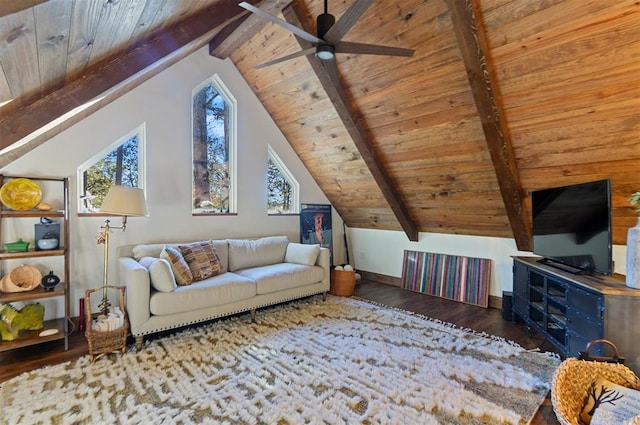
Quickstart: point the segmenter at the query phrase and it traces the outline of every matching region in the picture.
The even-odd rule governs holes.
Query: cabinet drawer
[[[578,357],[580,352],[585,350],[588,343],[593,339],[602,338],[602,335],[588,340],[577,334],[573,332],[569,331],[567,334],[567,350],[566,355],[569,357]],[[596,344],[590,351],[590,355],[600,356],[604,356],[604,347],[600,344]]]
[[[583,315],[577,311],[572,307],[567,308],[566,316],[567,322],[567,327],[573,332],[583,337],[587,342],[594,339],[602,338],[604,331],[601,320],[590,320],[590,318]]]
[[[576,316],[580,316],[587,320],[597,324],[602,324],[602,313],[604,305],[602,296],[593,292],[590,292],[573,286],[568,288],[568,305],[571,311],[571,319],[577,319]]]

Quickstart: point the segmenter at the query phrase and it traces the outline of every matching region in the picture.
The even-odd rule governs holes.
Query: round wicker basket
[[[23,264],[12,269],[9,273],[4,276],[0,282],[0,290],[7,293],[16,292],[21,292],[33,290],[39,286],[42,278],[42,276],[39,270],[32,266]]]
[[[553,378],[551,394],[552,404],[558,420],[563,425],[580,425],[579,416],[584,404],[589,385],[598,377],[602,377],[616,384],[630,388],[640,390],[640,379],[627,367],[622,364],[582,360],[575,358],[569,358],[560,365]]]

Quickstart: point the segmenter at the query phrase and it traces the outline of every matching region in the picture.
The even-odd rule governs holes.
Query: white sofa
[[[232,239],[201,241],[195,242],[213,248],[220,265],[219,274],[184,285],[180,285],[183,271],[167,255],[172,252],[171,247],[184,251],[185,247],[195,243],[161,243],[122,246],[117,248],[119,279],[126,287],[126,307],[132,332],[138,348],[142,347],[144,335],[189,325],[249,310],[253,316],[258,308],[329,291],[330,285],[330,263],[329,250],[315,245],[305,245],[289,242],[285,236],[273,236],[256,239]],[[190,263],[187,268],[193,268],[194,263]]]

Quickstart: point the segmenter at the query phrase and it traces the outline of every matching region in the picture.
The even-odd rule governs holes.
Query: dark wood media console
[[[580,351],[584,351],[588,342],[595,339],[604,338],[614,343],[617,347],[620,355],[626,359],[625,364],[640,376],[640,290],[627,287],[621,279],[610,276],[577,275],[540,262],[540,258],[526,257],[513,257],[513,315],[523,320],[528,327],[542,334],[568,357],[577,357]],[[600,344],[590,353],[598,355],[609,355],[609,352],[603,353],[604,347]]]

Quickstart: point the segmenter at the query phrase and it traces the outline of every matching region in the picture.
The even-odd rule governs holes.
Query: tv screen
[[[608,275],[612,274],[611,241],[611,200],[610,179],[573,185],[540,190],[532,192],[533,232],[533,252],[548,260],[568,266],[567,270],[576,273],[584,272]]]

